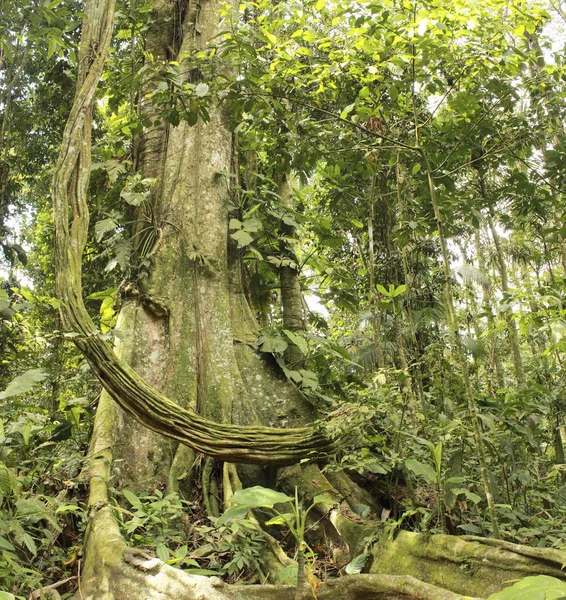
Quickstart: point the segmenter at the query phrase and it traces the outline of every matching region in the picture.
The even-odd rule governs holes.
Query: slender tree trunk
[[[380,315],[377,309],[377,297],[375,275],[375,253],[374,230],[375,208],[375,188],[377,175],[374,175],[372,181],[370,192],[369,205],[368,230],[368,259],[369,281],[370,290],[369,294],[370,310],[374,347],[375,348],[377,364],[379,368],[385,368],[385,357],[381,341]]]
[[[461,368],[472,425],[474,437],[482,479],[492,524],[493,534],[496,539],[500,538],[499,524],[495,506],[495,501],[493,489],[489,475],[480,425],[478,411],[470,378],[468,365],[460,335],[458,321],[454,305],[452,290],[452,276],[450,266],[450,257],[444,232],[444,224],[437,198],[436,189],[430,165],[423,152],[423,158],[426,164],[431,198],[440,242],[445,283],[445,296],[449,326],[454,344],[457,358]]]
[[[410,332],[412,344],[415,352],[418,352],[419,346],[416,333],[416,329],[411,306],[411,301],[412,287],[414,280],[414,273],[410,270],[406,246],[402,245],[401,252],[403,271],[403,277],[407,290],[407,298],[405,312],[407,322]],[[413,381],[416,385],[420,406],[422,414],[426,417],[428,413],[426,400],[422,378],[422,373],[420,369],[420,365],[416,364],[410,370]],[[403,180],[401,173],[401,165],[398,157],[396,168],[397,194],[397,198],[399,210],[399,218],[400,222],[404,222],[405,216],[405,200],[401,188]],[[412,194],[412,189],[408,191]]]
[[[495,317],[492,306],[492,289],[488,278],[484,253],[481,241],[480,230],[476,228],[475,235],[476,254],[478,261],[479,271],[485,275],[485,280],[482,281],[482,285],[483,299],[482,297],[483,310],[487,317],[487,321],[489,336],[491,343],[490,357],[491,355],[488,386],[494,392],[492,383],[494,374],[499,389],[505,388],[503,364],[498,349],[498,341],[495,322]]]
[[[281,224],[281,233],[285,239],[281,240],[280,245],[281,256],[282,260],[289,261],[294,264],[285,264],[280,267],[281,300],[283,313],[283,325],[285,329],[294,332],[306,330],[303,313],[303,301],[299,277],[299,268],[295,245],[291,240],[295,234],[294,226]],[[278,191],[282,207],[290,212],[294,211],[294,200],[290,172],[283,172],[280,177]],[[295,344],[290,343],[285,353],[285,360],[288,365],[295,368],[301,365],[302,359],[302,353]]]
[[[525,384],[525,376],[516,323],[511,314],[507,309],[505,316],[507,324],[510,344],[513,356],[513,362],[517,384],[521,389]],[[490,213],[487,220],[492,236],[496,250],[497,260],[501,278],[501,289],[505,297],[509,297],[510,290],[509,285],[507,267],[500,237],[495,226],[494,219],[495,214],[493,208],[490,206]]]

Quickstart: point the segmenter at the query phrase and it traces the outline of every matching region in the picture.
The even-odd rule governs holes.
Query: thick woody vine
[[[336,444],[322,424],[292,429],[282,429],[254,426],[243,426],[215,423],[179,406],[150,386],[115,355],[111,347],[100,335],[85,308],[82,297],[81,269],[83,253],[87,238],[89,219],[87,200],[91,166],[91,120],[96,88],[102,73],[111,40],[115,0],[91,0],[87,5],[79,56],[79,69],[76,93],[64,134],[53,183],[53,200],[55,227],[55,254],[57,294],[61,302],[60,314],[63,328],[87,359],[97,377],[110,395],[123,409],[151,430],[167,436],[211,457],[231,462],[265,464],[288,464],[332,452]]]

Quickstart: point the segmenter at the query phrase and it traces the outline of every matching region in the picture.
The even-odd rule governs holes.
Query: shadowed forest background
[[[556,599],[566,596],[566,494],[565,427],[566,292],[564,11],[561,2],[396,0],[241,2],[214,0],[0,0],[0,551],[0,600],[22,598],[242,600],[273,599]]]

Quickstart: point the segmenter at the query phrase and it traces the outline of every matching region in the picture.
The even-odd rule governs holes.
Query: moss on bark
[[[372,573],[386,573],[398,575],[411,575],[421,580],[457,593],[486,597],[505,587],[507,582],[529,575],[546,574],[566,580],[566,575],[561,569],[566,562],[566,553],[550,549],[536,549],[498,541],[442,535],[429,535],[400,531],[393,540],[384,535],[374,546],[372,552],[373,556]]]

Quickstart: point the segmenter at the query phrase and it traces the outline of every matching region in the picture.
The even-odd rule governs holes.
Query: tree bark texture
[[[247,363],[246,351],[236,352],[231,331],[231,298],[227,265],[227,215],[229,195],[225,178],[231,163],[231,138],[221,109],[211,110],[210,121],[191,128],[186,123],[167,131],[167,145],[162,178],[162,193],[155,199],[154,214],[158,220],[165,215],[179,235],[164,236],[158,252],[154,252],[152,272],[147,289],[135,292],[136,302],[124,322],[132,321],[140,335],[129,343],[129,362],[138,362],[149,383],[116,355],[94,326],[82,301],[81,262],[88,229],[87,191],[90,173],[90,116],[96,88],[110,41],[113,7],[101,2],[92,2],[81,42],[81,67],[76,97],[65,132],[53,186],[58,296],[62,302],[61,313],[64,328],[74,334],[73,341],[85,355],[108,393],[127,411],[148,428],[215,457],[236,462],[267,463],[271,454],[275,463],[288,463],[332,449],[333,444],[319,427],[304,427],[285,431],[251,426],[221,425],[226,422],[255,422],[253,397],[270,402],[270,423],[284,418],[290,425],[290,413],[304,421],[304,404],[297,394],[279,393],[285,385],[267,370],[246,387],[238,370],[238,356]],[[203,45],[218,34],[218,9],[225,4],[211,0],[198,11],[200,22],[197,35]],[[191,410],[172,401],[150,383],[174,390]],[[73,215],[71,226],[66,219],[70,205]],[[288,449],[296,459],[286,456]]]

